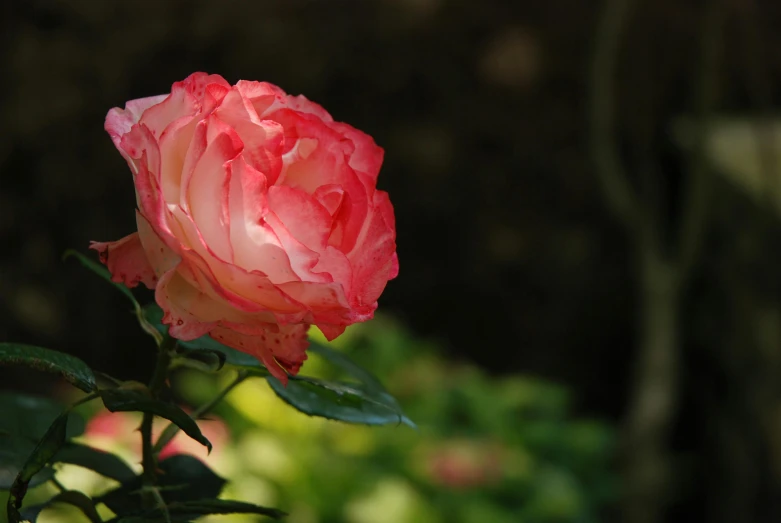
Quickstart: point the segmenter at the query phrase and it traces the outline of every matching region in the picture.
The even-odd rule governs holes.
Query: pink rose
[[[264,82],[240,81],[233,87],[220,76],[197,73],[173,85],[171,94],[129,101],[124,110],[115,108],[108,112],[105,127],[133,172],[138,208],[136,215],[138,231],[116,242],[92,243],[115,280],[132,287],[141,282],[153,290],[173,337],[188,341],[207,334],[229,346],[257,357],[280,381],[287,382],[287,373],[296,374],[306,357],[307,329],[315,323],[330,340],[341,334],[347,325],[371,319],[386,282],[398,275],[393,208],[386,193],[375,188],[384,153],[369,136],[344,123],[337,123],[322,107],[301,96],[289,96],[278,87]]]
[[[437,447],[429,452],[424,462],[429,478],[436,484],[456,489],[471,489],[490,484],[495,484],[501,481],[503,473],[503,465],[509,457],[501,446],[485,442],[465,440],[453,440],[438,443]]]

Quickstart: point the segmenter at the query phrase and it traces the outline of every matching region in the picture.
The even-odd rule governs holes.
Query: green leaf
[[[171,368],[180,367],[186,367],[191,368],[205,372],[216,372],[222,369],[226,361],[226,357],[223,352],[214,350],[196,349],[184,349],[174,356],[171,364]]]
[[[273,377],[266,378],[273,391],[284,401],[305,414],[351,423],[370,425],[379,425],[401,423],[414,427],[414,423],[404,415],[394,398],[387,393],[369,389],[361,384],[328,381],[302,376],[291,377],[286,388],[280,381]]]
[[[102,520],[95,507],[93,500],[81,492],[77,491],[64,491],[59,493],[45,503],[38,505],[25,508],[22,512],[23,519],[34,523],[42,511],[46,508],[56,503],[64,503],[72,505],[81,510],[89,519],[93,523],[100,523]]]
[[[196,458],[186,455],[176,455],[160,461],[158,467],[162,473],[158,476],[161,495],[167,504],[184,502],[218,497],[226,482],[223,478],[217,475],[202,462]],[[136,513],[141,503],[141,492],[143,481],[141,476],[136,476],[134,479],[100,497],[97,501],[105,503],[113,512],[121,517]]]
[[[231,500],[209,499],[173,504],[168,506],[169,513],[174,514],[208,515],[213,514],[233,514],[237,513],[265,515],[275,519],[278,519],[288,514],[280,510],[256,505],[249,503]]]
[[[69,412],[66,411],[55,420],[30,454],[11,487],[7,505],[8,518],[10,523],[18,523],[21,518],[19,511],[31,480],[53,457],[65,442],[68,418]]]
[[[182,502],[200,499],[218,497],[226,482],[223,478],[214,473],[207,465],[197,458],[187,455],[175,455],[159,462],[159,467],[162,472],[159,483],[161,487],[169,489],[163,492],[163,497],[167,503]]]
[[[62,447],[55,456],[52,461],[72,464],[89,469],[103,476],[117,481],[121,483],[129,481],[135,477],[135,473],[126,462],[114,454],[80,444],[69,442]]]
[[[309,351],[322,357],[361,383],[363,388],[372,395],[376,397],[399,413],[401,413],[402,409],[396,400],[385,388],[379,380],[369,371],[365,369],[342,352],[337,351],[326,345],[312,342]],[[408,418],[402,414],[404,423],[413,428],[417,426]]]
[[[24,344],[3,342],[0,346],[0,364],[12,364],[23,365],[41,371],[58,373],[75,386],[86,392],[93,392],[96,388],[95,378],[91,369],[81,360],[71,355],[49,349]]]
[[[111,522],[118,523],[128,523],[144,521],[158,521],[162,523],[166,518],[166,512],[171,521],[190,521],[205,515],[222,514],[255,514],[267,516],[274,519],[279,519],[287,515],[285,512],[275,509],[238,501],[214,499],[203,499],[185,502],[175,502],[167,505],[164,510],[160,508],[143,511],[138,511],[134,514],[116,518]]]
[[[0,450],[0,491],[5,491],[10,490],[19,472],[23,467],[26,461],[25,456],[19,453],[18,449],[8,450],[4,448]],[[28,488],[32,488],[47,482],[54,477],[54,470],[49,467],[45,467],[31,478],[28,484]],[[0,439],[0,445],[6,445],[5,439]],[[35,447],[31,445],[28,454]]]
[[[106,408],[111,412],[126,411],[138,411],[150,413],[166,419],[175,424],[189,436],[205,446],[211,451],[212,446],[208,439],[204,437],[195,421],[190,416],[177,406],[154,399],[136,390],[118,388],[110,390],[101,390],[100,395]]]
[[[63,407],[58,403],[47,398],[8,392],[0,392],[0,490],[10,489],[18,473],[24,465],[28,457],[34,450],[37,443],[44,435],[52,423],[63,412]],[[69,416],[67,437],[75,437],[84,431],[84,419],[72,412]],[[51,479],[53,472],[50,468],[44,468],[30,480],[29,487],[33,487]]]
[[[69,249],[64,252],[63,259],[75,257],[82,265],[110,283],[127,297],[137,306],[139,306],[135,298],[129,289],[124,284],[113,281],[110,271],[105,266],[81,253],[73,249]]]
[[[265,366],[256,358],[250,355],[227,346],[206,335],[191,341],[178,341],[177,345],[182,348],[189,350],[200,350],[217,352],[225,355],[225,363],[235,366],[250,369],[260,369],[265,370]],[[161,334],[166,334],[168,330],[168,326],[162,323],[163,313],[162,309],[156,304],[151,304],[143,307],[143,314],[147,321],[156,328]]]
[[[365,369],[341,352],[337,351],[326,345],[314,342],[311,342],[308,351],[318,355],[322,357],[335,366],[339,368],[363,384],[367,389],[380,392],[387,393],[386,389],[374,375]]]
[[[1,391],[0,396],[0,437],[17,437],[30,442],[34,445],[46,432],[54,420],[63,413],[64,406],[49,398],[7,391]],[[82,434],[85,428],[84,418],[75,413],[69,413],[67,438],[71,438]]]

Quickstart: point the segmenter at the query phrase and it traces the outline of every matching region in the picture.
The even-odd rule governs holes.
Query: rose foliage
[[[375,188],[384,153],[368,135],[333,119],[323,108],[301,96],[295,97],[268,83],[240,81],[233,87],[220,76],[196,73],[173,86],[170,94],[136,100],[108,112],[104,126],[131,169],[137,199],[137,231],[115,242],[92,242],[105,266],[72,249],[65,253],[119,290],[131,302],[140,326],[157,344],[156,362],[148,385],[95,371],[81,359],[49,348],[14,342],[0,342],[0,365],[15,365],[57,375],[82,392],[68,408],[45,398],[9,393],[0,402],[0,496],[4,496],[8,523],[33,522],[52,505],[70,504],[94,523],[190,521],[209,514],[252,514],[277,519],[286,515],[281,510],[223,497],[226,481],[198,459],[180,454],[182,442],[207,452],[227,438],[220,431],[210,432],[196,421],[211,412],[236,387],[248,380],[264,380],[284,404],[310,416],[368,425],[414,424],[374,376],[343,354],[319,343],[308,350],[339,372],[335,380],[297,374],[307,356],[309,327],[315,324],[329,341],[341,335],[347,326],[372,318],[383,289],[398,272],[393,209],[386,193]],[[78,411],[99,401],[106,411],[132,419],[140,438],[141,470],[113,452],[76,440],[85,428]],[[114,482],[89,494],[71,487],[61,464],[76,465]],[[221,374],[224,367],[230,379],[206,378],[221,386],[207,397],[182,397],[181,376]],[[142,306],[129,289],[141,283],[154,290],[156,303]],[[40,487],[49,491],[29,499],[27,493]]]

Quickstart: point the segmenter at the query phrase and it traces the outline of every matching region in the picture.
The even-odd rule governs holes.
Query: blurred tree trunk
[[[591,71],[590,111],[592,150],[596,171],[609,209],[626,228],[637,255],[639,312],[638,326],[639,338],[623,436],[623,520],[629,523],[653,523],[664,521],[670,497],[671,463],[669,436],[678,409],[679,393],[679,368],[681,359],[680,302],[691,270],[698,258],[708,222],[708,206],[712,177],[705,154],[706,128],[717,99],[723,23],[727,0],[712,0],[706,3],[702,19],[699,63],[692,84],[697,131],[686,164],[679,214],[672,228],[672,242],[666,242],[664,209],[668,208],[667,195],[659,195],[662,201],[657,201],[647,188],[654,186],[646,179],[638,190],[618,149],[615,110],[617,95],[614,83],[621,43],[638,0],[606,0],[600,16]],[[646,173],[654,171],[647,165],[634,169]]]
[[[670,262],[660,258],[659,248],[644,245],[640,254],[640,313],[639,324],[641,340],[632,382],[634,387],[629,400],[630,409],[627,415],[624,438],[624,514],[627,521],[634,523],[648,523],[663,521],[663,511],[666,504],[665,486],[668,482],[671,465],[667,450],[671,421],[675,414],[679,388],[678,384],[680,351],[679,320],[680,284],[676,268]]]

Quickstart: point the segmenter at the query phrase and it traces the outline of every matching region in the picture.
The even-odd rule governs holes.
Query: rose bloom
[[[314,323],[330,340],[341,334],[347,325],[371,319],[386,282],[398,275],[393,208],[386,193],[375,188],[384,152],[369,136],[344,123],[335,122],[321,106],[301,96],[289,96],[279,88],[266,82],[240,81],[233,87],[220,76],[197,73],[174,85],[170,94],[130,101],[124,108],[108,111],[105,128],[132,171],[137,199],[137,232],[114,242],[92,244],[116,281],[132,287],[141,282],[154,291],[171,336],[188,341],[207,334],[226,345],[258,357],[275,377],[286,383],[288,374],[296,374],[306,357],[307,329]]]

